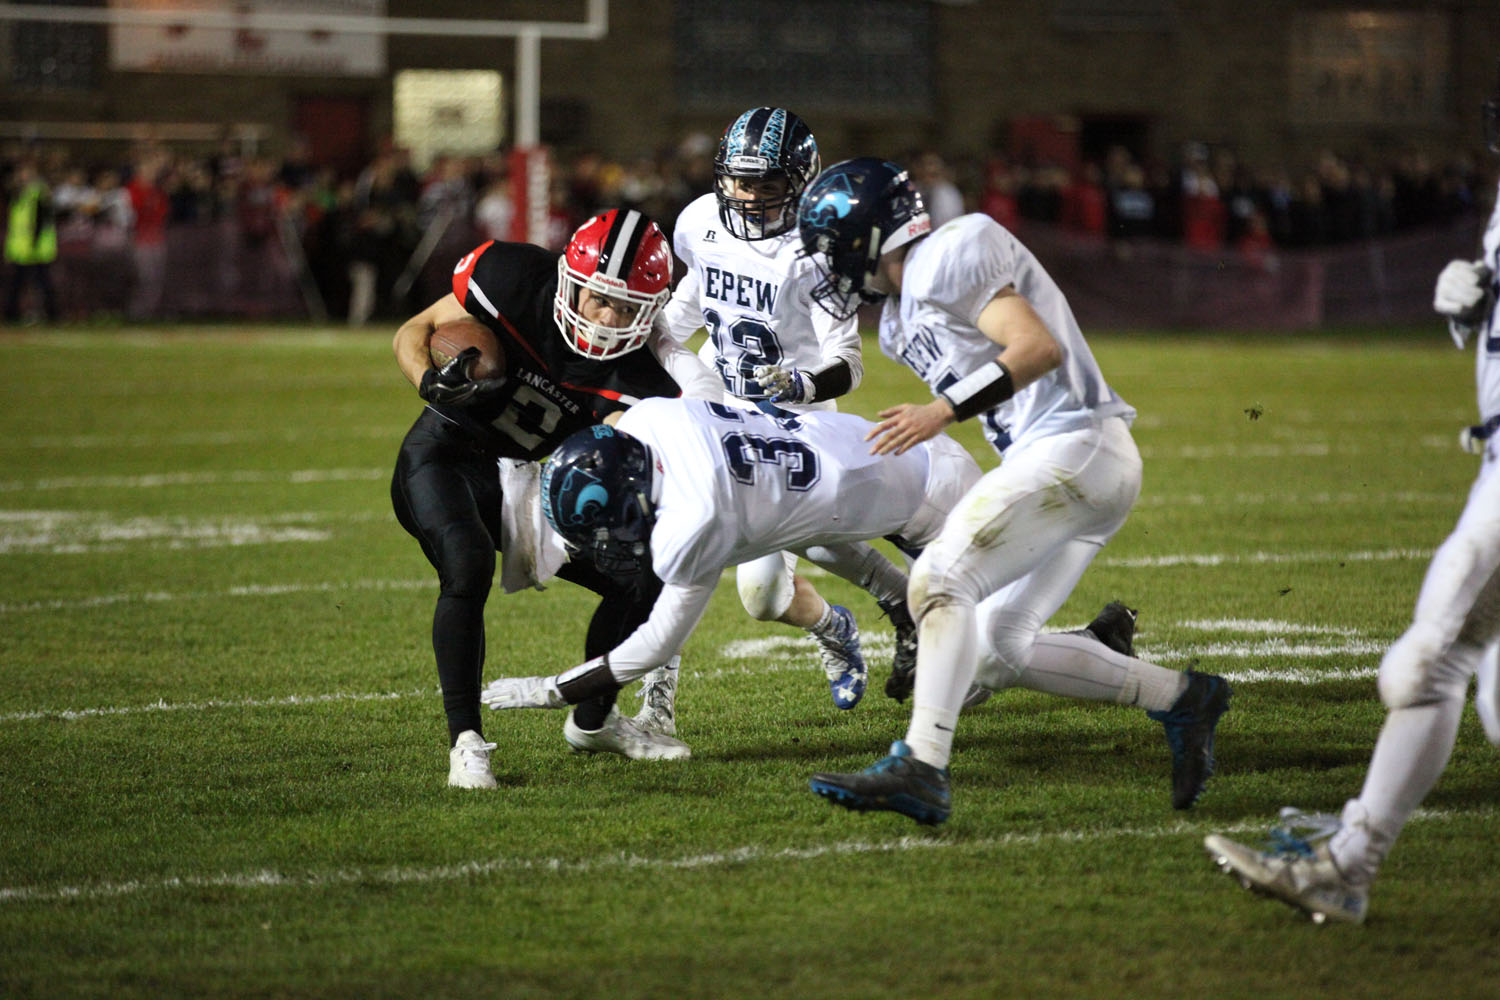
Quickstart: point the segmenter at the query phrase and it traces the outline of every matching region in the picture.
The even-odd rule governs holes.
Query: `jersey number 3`
[[[820,477],[817,453],[804,442],[790,439],[772,438],[737,431],[723,436],[721,442],[731,473],[739,483],[754,485],[758,465],[773,465],[783,468],[787,489],[799,492],[810,490]]]

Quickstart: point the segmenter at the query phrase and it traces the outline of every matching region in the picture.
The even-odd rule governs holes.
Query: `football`
[[[504,355],[496,337],[483,323],[473,318],[464,318],[445,323],[435,328],[428,341],[429,354],[434,365],[440,368],[470,346],[478,348],[481,355],[469,366],[468,377],[475,380],[494,378],[504,374]]]

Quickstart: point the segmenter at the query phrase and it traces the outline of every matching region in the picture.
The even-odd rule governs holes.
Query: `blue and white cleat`
[[[1369,883],[1353,883],[1338,869],[1329,849],[1329,839],[1339,828],[1339,818],[1322,814],[1306,814],[1294,809],[1282,809],[1282,824],[1271,831],[1271,840],[1264,849],[1253,848],[1217,834],[1207,835],[1203,844],[1216,864],[1248,890],[1280,901],[1306,914],[1317,925],[1333,920],[1357,925],[1364,921],[1368,906]]]
[[[1147,711],[1148,717],[1163,724],[1166,738],[1172,755],[1172,806],[1179,810],[1190,808],[1200,797],[1209,777],[1215,772],[1214,733],[1220,717],[1228,708],[1232,689],[1224,679],[1216,675],[1188,671],[1188,687],[1167,711]]]
[[[822,664],[829,683],[830,691],[835,707],[842,710],[853,709],[861,700],[866,690],[868,675],[866,666],[861,654],[858,630],[854,617],[846,607],[834,605],[832,609],[833,621],[827,634],[815,637],[821,648]]]
[[[815,773],[809,781],[812,791],[835,804],[854,811],[896,811],[924,825],[936,825],[945,821],[952,811],[948,769],[934,767],[915,758],[908,744],[899,739],[891,745],[890,754],[863,771],[855,773]]]

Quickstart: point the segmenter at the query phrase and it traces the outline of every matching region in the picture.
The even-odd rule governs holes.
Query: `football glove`
[[[491,709],[551,708],[555,709],[566,708],[568,705],[552,677],[508,677],[494,680],[481,691],[480,700]]]
[[[810,377],[797,368],[787,368],[777,365],[761,365],[753,368],[753,376],[770,394],[770,400],[774,403],[804,404],[813,402],[815,395],[815,388]]]
[[[1493,303],[1492,272],[1480,261],[1452,260],[1440,272],[1434,292],[1433,306],[1436,311],[1449,319],[1450,332],[1457,346],[1462,347],[1484,322]]]
[[[430,368],[425,371],[418,388],[419,396],[427,402],[441,405],[468,406],[486,399],[505,383],[505,378],[471,380],[468,374],[472,362],[480,356],[480,350],[474,346],[465,349],[440,368]]]

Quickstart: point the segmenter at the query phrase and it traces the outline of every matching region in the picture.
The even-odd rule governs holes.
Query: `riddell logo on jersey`
[[[710,229],[705,232],[704,239],[705,242],[716,242],[716,230]]]

